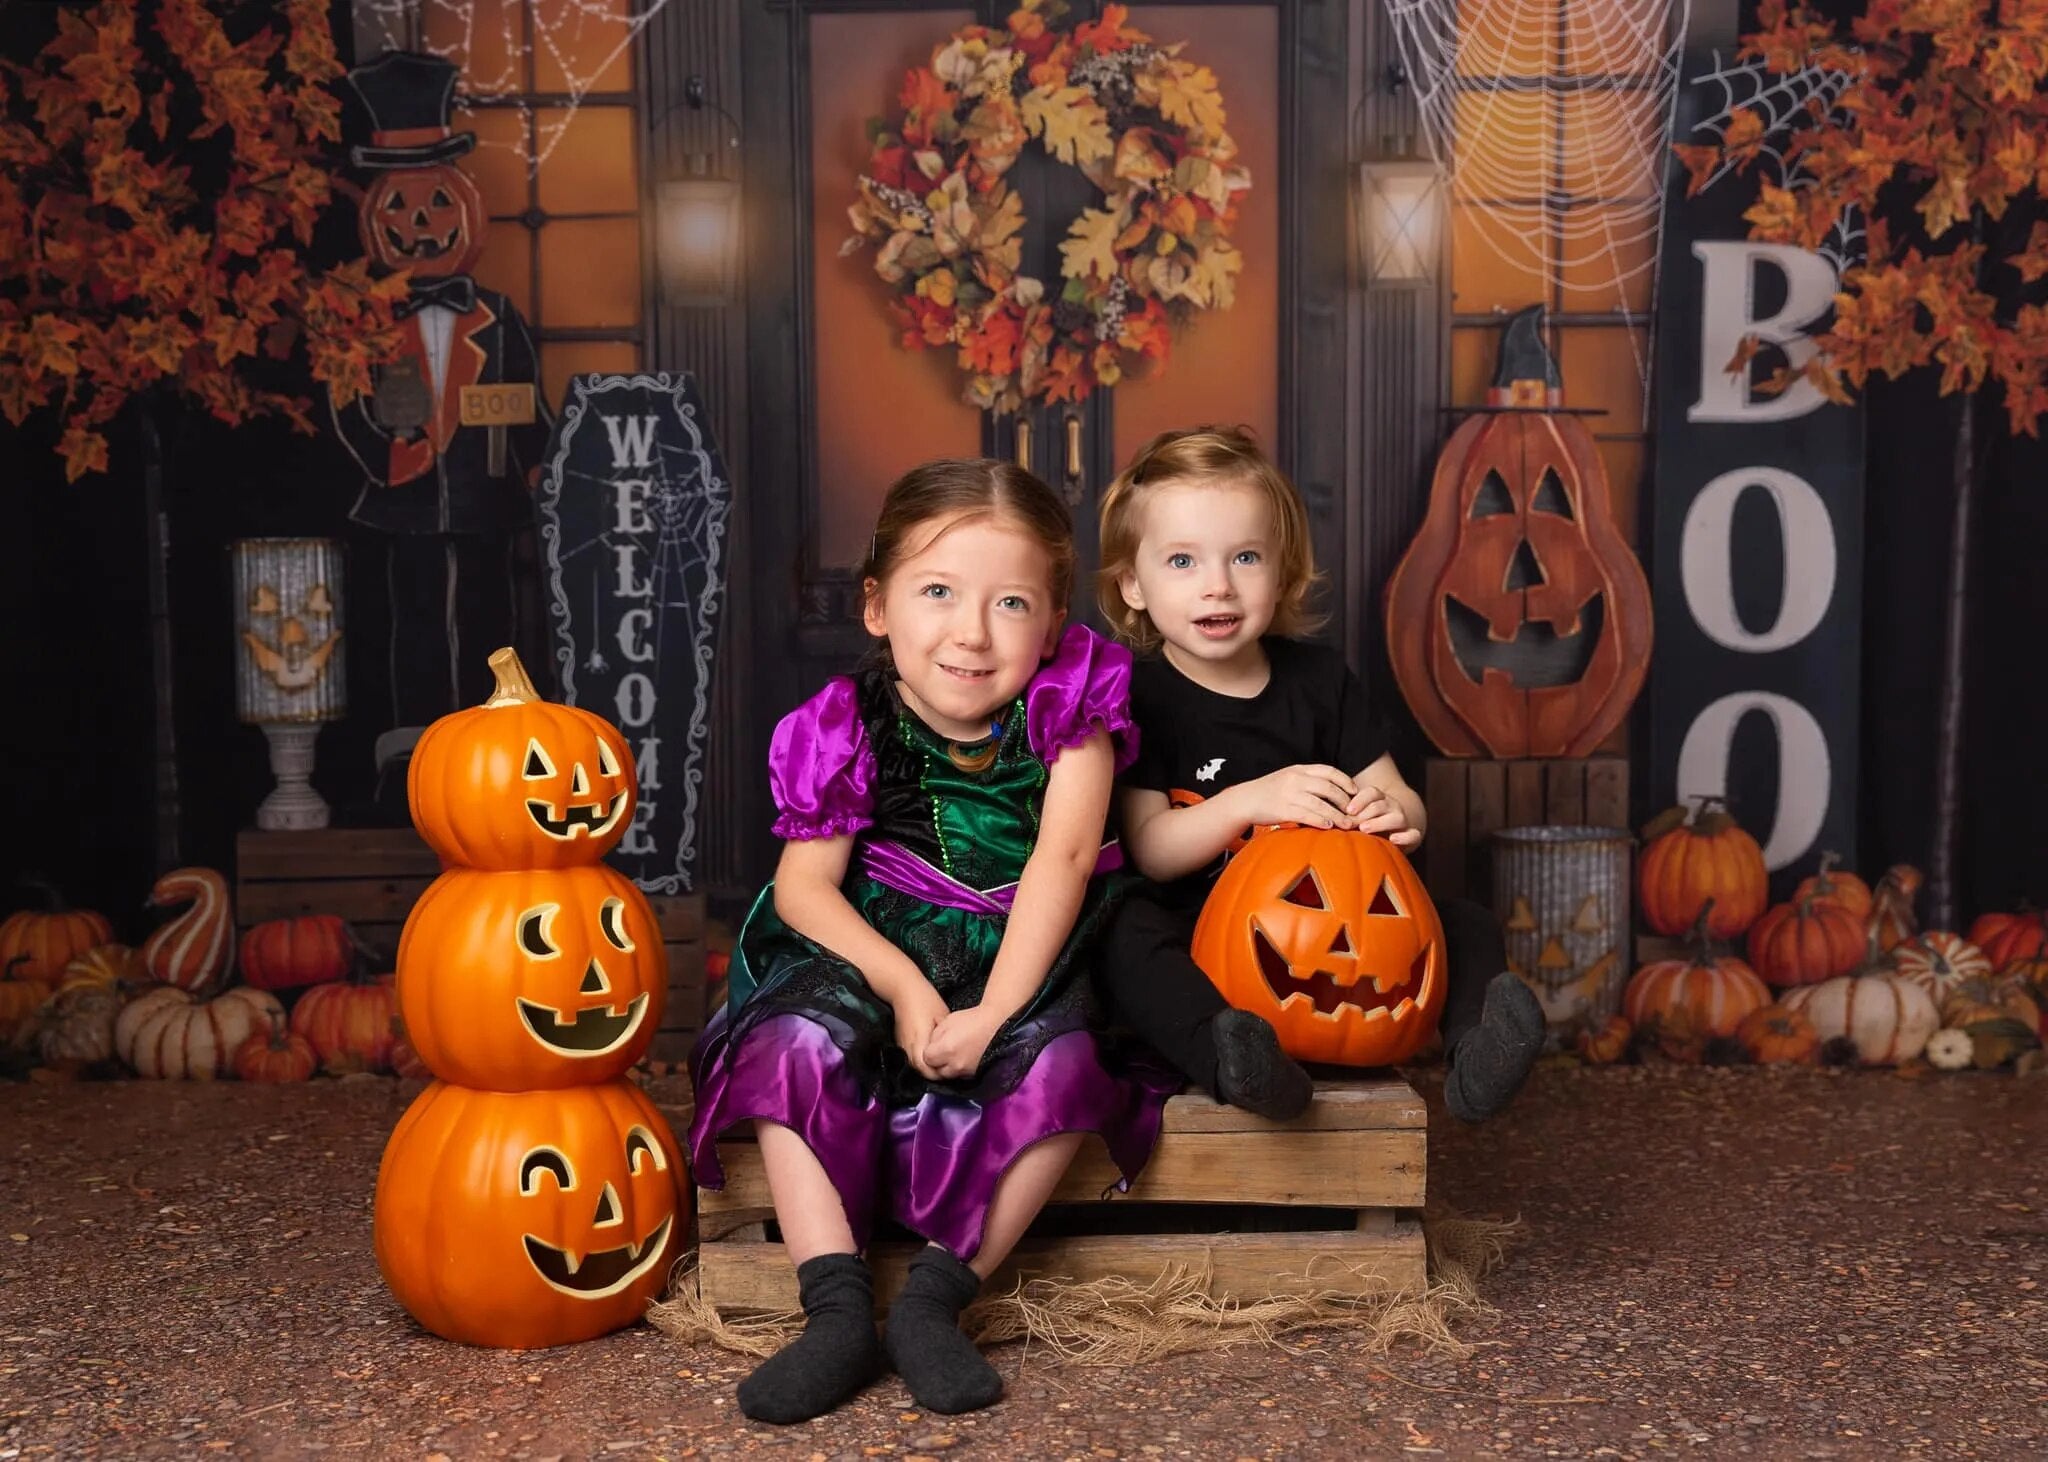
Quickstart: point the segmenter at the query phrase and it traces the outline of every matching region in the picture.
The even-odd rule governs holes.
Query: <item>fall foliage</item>
[[[330,152],[340,141],[340,107],[328,84],[342,74],[322,0],[102,0],[87,7],[56,9],[57,34],[29,64],[0,63],[0,411],[17,427],[37,412],[55,413],[68,481],[108,467],[106,427],[135,394],[163,387],[229,424],[274,413],[311,432],[307,400],[278,390],[264,362],[285,360],[303,342],[312,377],[350,398],[369,388],[370,366],[397,350],[391,306],[406,293],[404,277],[372,281],[363,260],[320,271],[308,259],[316,221],[331,200]]]
[[[1873,0],[1845,33],[1802,5],[1764,0],[1742,51],[1780,75],[1817,67],[1847,79],[1830,109],[1821,92],[1794,130],[1787,158],[1791,187],[1766,181],[1746,217],[1756,238],[1814,248],[1852,208],[1866,220],[1867,258],[1843,272],[1833,321],[1804,372],[1829,398],[1843,403],[1877,371],[1894,378],[1921,366],[1938,366],[1942,394],[2001,386],[2012,431],[2033,435],[2048,404],[2048,306],[2026,301],[2024,287],[2048,275],[2048,224],[2032,219],[2048,187],[2048,5],[2042,0]],[[1764,142],[1762,118],[1739,112],[1721,146],[1678,148],[1696,192],[1725,162],[1746,169]]]

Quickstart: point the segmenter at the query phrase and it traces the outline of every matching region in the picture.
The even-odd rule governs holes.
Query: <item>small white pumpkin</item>
[[[273,995],[246,986],[236,987],[212,1000],[200,1003],[189,991],[167,985],[150,990],[125,1007],[115,1021],[114,1042],[117,1055],[141,1076],[150,1078],[209,1080],[229,1073],[234,1053],[251,1035],[284,1019],[283,1007]]]
[[[1966,1032],[1956,1029],[1946,1029],[1937,1032],[1928,1040],[1924,1054],[1929,1064],[1942,1071],[1955,1071],[1967,1069],[1974,1061],[1974,1042]]]
[[[1823,1042],[1844,1037],[1853,1042],[1864,1064],[1895,1065],[1919,1056],[1941,1023],[1935,1002],[1925,989],[1908,979],[1889,974],[1841,976],[1818,984],[1798,987],[1781,995],[1781,1004],[1805,1013]]]

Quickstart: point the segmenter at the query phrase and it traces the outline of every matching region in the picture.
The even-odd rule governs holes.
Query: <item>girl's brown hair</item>
[[[1111,485],[1099,509],[1101,565],[1096,578],[1098,605],[1118,637],[1141,651],[1157,647],[1161,637],[1147,613],[1132,608],[1122,598],[1121,581],[1134,570],[1141,533],[1143,506],[1157,490],[1173,485],[1244,485],[1261,491],[1271,508],[1280,593],[1270,632],[1286,636],[1312,635],[1326,618],[1309,612],[1306,601],[1323,577],[1315,566],[1306,509],[1297,487],[1266,457],[1249,428],[1205,426],[1161,434],[1138,453]]]
[[[909,470],[890,487],[882,506],[868,554],[858,570],[867,593],[876,593],[911,550],[919,525],[957,514],[973,519],[1002,516],[1013,519],[1043,547],[1050,561],[1053,608],[1065,611],[1072,588],[1076,556],[1072,522],[1064,502],[1051,487],[1012,461],[985,459],[936,459]]]

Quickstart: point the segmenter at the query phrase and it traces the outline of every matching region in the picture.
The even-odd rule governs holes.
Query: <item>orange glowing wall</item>
[[[448,7],[423,6],[421,20],[425,47],[464,58],[466,111],[458,114],[456,126],[476,132],[479,146],[461,163],[480,186],[492,223],[476,273],[479,283],[506,294],[524,315],[539,344],[544,395],[559,410],[568,377],[585,371],[634,371],[642,362],[635,336],[642,324],[641,181],[628,20],[633,0],[478,0],[466,21]],[[591,82],[574,114],[542,100],[570,92],[573,82]],[[536,229],[523,221],[530,216],[544,219]]]

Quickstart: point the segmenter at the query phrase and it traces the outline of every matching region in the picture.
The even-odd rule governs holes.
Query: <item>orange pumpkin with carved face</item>
[[[1412,1056],[1434,1032],[1444,1004],[1447,972],[1442,925],[1420,879],[1399,849],[1383,837],[1344,831],[1286,827],[1259,831],[1227,865],[1204,905],[1193,940],[1193,958],[1231,1004],[1267,1018],[1288,1053],[1303,1060],[1361,1066],[1390,1065]]]
[[[380,172],[370,186],[359,211],[360,232],[366,253],[386,268],[435,277],[469,273],[482,250],[487,216],[477,184],[450,162]]]
[[[426,890],[407,920],[398,951],[399,1008],[413,1047],[435,1076],[471,1087],[510,1090],[587,1084],[619,1077],[644,1053],[659,1025],[666,991],[666,952],[652,911],[637,886],[607,866],[596,864],[553,870],[489,872],[451,868]]]
[[[449,1339],[498,1348],[531,1348],[576,1343],[635,1322],[661,1290],[689,1223],[690,1201],[679,1151],[665,1121],[638,1088],[623,1080],[599,1085],[523,1093],[481,1092],[439,1081],[427,1086],[401,1119],[384,1151],[374,1201],[374,1247],[379,1266],[395,1297],[428,1329]]]
[[[620,842],[632,818],[635,800],[635,766],[624,736],[606,720],[583,709],[542,701],[513,650],[501,649],[489,657],[498,685],[486,704],[441,717],[422,734],[408,766],[408,792],[412,819],[421,836],[446,864],[491,870],[548,869],[597,863]]]

